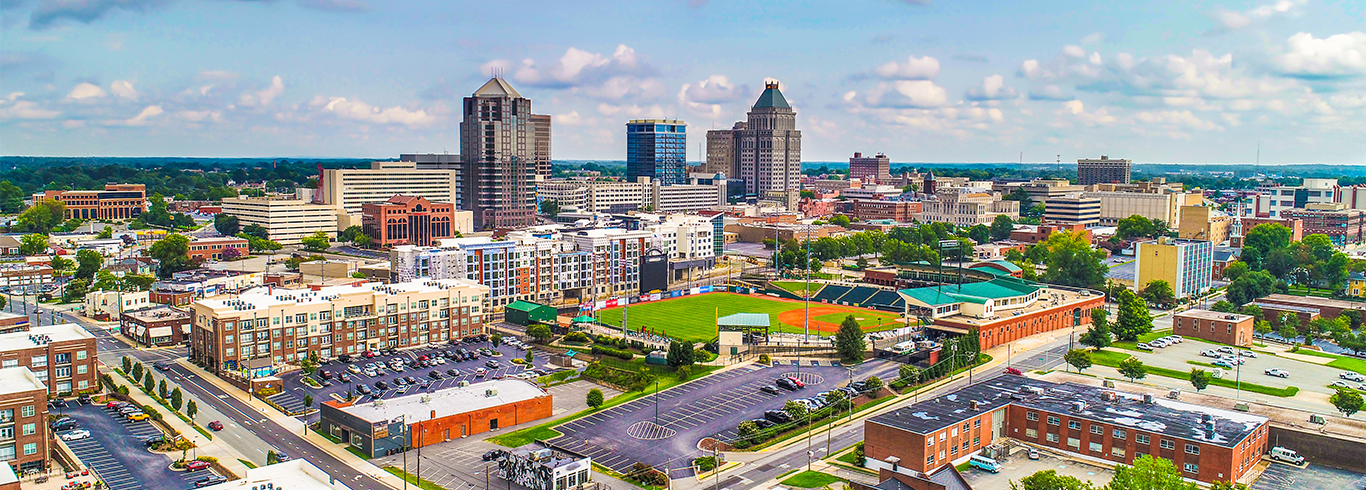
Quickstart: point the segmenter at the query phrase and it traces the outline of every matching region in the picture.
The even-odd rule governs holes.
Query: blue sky
[[[458,152],[459,99],[476,89],[496,67],[543,114],[554,115],[554,159],[624,159],[624,122],[636,117],[672,117],[689,122],[689,159],[697,160],[706,130],[740,121],[767,79],[777,79],[798,112],[805,161],[843,160],[855,151],[884,152],[898,162],[978,162],[1071,160],[1103,154],[1143,162],[1252,163],[1260,141],[1262,163],[1366,163],[1366,2],[1309,0],[1134,2],[883,0],[736,2],[713,0],[596,1],[152,0],[5,0],[0,17],[0,155],[395,157],[400,152]]]

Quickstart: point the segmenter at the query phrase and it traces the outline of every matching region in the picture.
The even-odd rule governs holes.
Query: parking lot
[[[1252,490],[1295,490],[1318,489],[1361,489],[1366,488],[1366,475],[1310,463],[1305,469],[1286,464],[1272,463],[1260,477],[1251,486]]]
[[[553,441],[556,445],[591,456],[596,463],[624,472],[634,463],[641,462],[660,468],[686,466],[686,460],[698,454],[697,444],[703,438],[718,435],[724,439],[735,437],[735,427],[742,421],[763,417],[764,410],[780,409],[787,400],[808,397],[846,384],[850,376],[850,369],[823,360],[813,367],[808,360],[800,370],[788,363],[769,367],[752,365],[715,374],[659,393],[657,403],[653,394],[556,427],[564,436]],[[883,361],[872,361],[853,368],[851,377],[860,381],[874,374],[886,380],[896,375],[896,364]],[[798,375],[807,386],[795,392],[781,391],[776,395],[759,390],[781,376]]]
[[[102,405],[73,406],[63,409],[64,414],[77,420],[80,428],[90,431],[91,437],[66,442],[76,456],[88,467],[96,471],[111,490],[181,490],[192,487],[196,480],[211,474],[209,471],[192,472],[174,471],[169,468],[174,459],[179,459],[179,453],[166,454],[150,452],[142,443],[146,438],[162,434],[150,421],[128,421],[114,409],[107,409]]]
[[[1241,375],[1237,365],[1234,370],[1223,369],[1223,378],[1232,379],[1240,376],[1242,381],[1267,386],[1281,388],[1289,386],[1297,386],[1302,390],[1327,394],[1335,393],[1328,386],[1337,381],[1342,370],[1322,365],[1279,357],[1256,348],[1252,348],[1257,357],[1247,359],[1241,367]],[[1126,351],[1149,365],[1184,371],[1196,367],[1186,361],[1194,361],[1210,364],[1215,358],[1201,356],[1199,352],[1211,349],[1217,349],[1220,345],[1188,339],[1184,342],[1164,348],[1157,348],[1154,352]],[[1280,369],[1288,371],[1290,375],[1286,378],[1264,375],[1266,369]],[[1355,387],[1361,383],[1352,382],[1351,386]]]
[[[1002,465],[1001,471],[995,474],[975,468],[970,468],[962,472],[963,477],[974,489],[987,490],[1003,490],[1011,488],[1011,482],[1040,471],[1053,470],[1060,475],[1070,476],[1093,483],[1096,488],[1100,488],[1109,483],[1113,476],[1111,469],[1062,458],[1045,450],[1040,452],[1040,460],[1029,460],[1025,449],[1018,446],[1012,446],[1008,457],[996,458]]]
[[[391,398],[420,390],[438,390],[456,386],[463,381],[471,383],[519,374],[530,369],[555,370],[547,365],[548,355],[542,351],[534,351],[533,368],[511,362],[525,356],[527,351],[505,344],[495,349],[488,341],[475,343],[458,343],[436,347],[425,346],[397,351],[392,355],[382,355],[371,358],[353,357],[349,363],[335,361],[324,363],[315,377],[324,387],[314,388],[303,383],[301,370],[282,375],[284,390],[269,399],[291,411],[301,411],[304,407],[303,400],[304,394],[311,394],[317,404],[330,399],[344,399],[348,390],[354,390],[361,395],[359,385],[365,385],[373,392],[360,398],[361,402],[381,398]],[[492,356],[479,355],[476,359],[465,361],[444,359],[445,363],[426,367],[411,367],[405,363],[402,373],[389,368],[390,361],[396,359],[415,362],[423,356],[431,357],[437,352],[455,351],[462,348],[474,352],[478,349],[488,349],[496,354]],[[370,363],[376,364],[376,376],[368,376],[363,372],[365,365]],[[411,376],[417,384],[398,384],[393,379]],[[495,369],[486,367],[486,362],[496,360],[501,366]],[[361,369],[362,373],[352,373],[347,370],[352,364]],[[332,374],[331,380],[321,379],[322,370]],[[344,372],[351,379],[350,383],[341,381],[340,376]],[[377,385],[381,380],[388,386],[382,390]],[[482,377],[475,374],[480,368],[485,371]],[[440,378],[433,378],[430,373],[439,372]],[[449,373],[453,369],[458,373],[453,376]]]

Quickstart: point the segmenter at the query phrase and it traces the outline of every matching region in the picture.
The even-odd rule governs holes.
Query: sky
[[[400,153],[459,152],[460,102],[497,71],[533,103],[533,112],[553,115],[553,159],[625,159],[625,122],[636,117],[676,118],[688,122],[688,159],[700,160],[706,129],[727,128],[744,117],[767,80],[777,80],[797,113],[805,161],[844,161],[854,152],[885,153],[895,162],[1054,162],[1105,155],[1147,163],[1366,163],[1366,2],[1311,0],[1088,2],[1061,0],[873,0],[750,2],[711,0],[602,1],[152,0],[4,0],[0,6],[0,155],[73,156],[326,157],[394,158]]]

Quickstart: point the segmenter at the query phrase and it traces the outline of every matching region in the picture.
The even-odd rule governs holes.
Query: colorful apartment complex
[[[875,416],[864,423],[866,468],[894,470],[903,467],[923,475],[967,458],[1000,439],[1007,438],[1071,454],[1082,459],[1110,464],[1132,464],[1135,459],[1148,454],[1172,461],[1185,478],[1205,483],[1236,481],[1254,467],[1268,448],[1268,418],[1159,398],[1070,383],[1061,384],[1008,375],[964,387],[956,392]]]
[[[42,200],[55,200],[65,205],[65,219],[95,220],[104,219],[114,220],[119,219],[133,219],[146,210],[147,202],[145,194],[145,186],[141,184],[107,184],[103,190],[44,191]]]
[[[190,358],[201,362],[210,372],[236,371],[250,368],[273,372],[273,365],[296,362],[313,354],[325,358],[383,348],[401,348],[475,335],[483,332],[483,304],[489,288],[461,279],[426,280],[422,281],[311,287],[307,289],[283,289],[260,287],[237,294],[201,299],[190,304],[192,319]]]
[[[981,349],[987,349],[1039,333],[1066,328],[1084,329],[1090,322],[1090,310],[1104,306],[1104,294],[1097,291],[1045,285],[1005,275],[990,281],[899,290],[898,294],[905,300],[907,317],[929,316],[935,321],[926,328],[954,335],[966,335],[974,331],[978,332]]]
[[[455,209],[452,203],[433,202],[421,196],[396,195],[381,203],[366,203],[362,205],[362,222],[364,233],[374,240],[374,245],[381,247],[404,245],[431,246],[436,239],[452,238],[457,230],[455,223]]]

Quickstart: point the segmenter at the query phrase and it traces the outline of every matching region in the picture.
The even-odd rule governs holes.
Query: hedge
[[[634,358],[634,354],[627,351],[613,348],[597,346],[596,345],[592,347],[591,353],[595,355],[606,355],[629,361]]]

